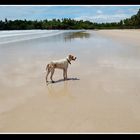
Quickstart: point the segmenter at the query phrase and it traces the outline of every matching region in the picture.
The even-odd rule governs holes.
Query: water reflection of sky
[[[59,41],[64,42],[70,42],[78,39],[82,40],[85,39],[90,38],[91,34],[87,32],[83,31],[67,31],[58,35],[53,35],[55,36],[46,38],[46,41],[49,42],[54,42],[55,39],[55,42],[61,42]]]
[[[86,32],[81,32],[83,31],[79,32],[71,32],[67,33],[64,37],[64,40],[65,42],[70,41],[77,39],[86,39],[90,37],[90,34]]]

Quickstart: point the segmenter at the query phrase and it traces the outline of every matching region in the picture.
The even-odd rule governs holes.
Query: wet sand
[[[6,43],[4,42],[0,44],[0,107],[0,132],[3,133],[51,133],[130,133],[128,132],[136,133],[140,132],[140,61],[140,40],[139,38],[140,34],[139,30],[106,30],[92,31],[90,30],[83,33],[81,32],[66,32],[50,36],[43,36],[30,39]],[[62,70],[57,70],[54,75],[54,79],[56,82],[47,86],[45,82],[45,69],[46,65],[49,61],[64,58],[69,54],[73,54],[77,56],[77,61],[74,62],[69,66],[68,73],[69,80],[64,82],[62,79]]]

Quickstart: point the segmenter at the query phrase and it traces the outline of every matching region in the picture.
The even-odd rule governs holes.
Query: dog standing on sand
[[[76,59],[76,57],[72,55],[67,55],[69,56],[64,59],[53,61],[52,61],[47,65],[46,70],[47,71],[46,78],[46,82],[48,82],[47,78],[48,78],[49,73],[51,72],[51,74],[50,78],[52,82],[53,83],[54,83],[53,78],[52,80],[55,69],[62,69],[63,70],[63,74],[64,80],[67,80],[67,73],[68,65],[71,64],[72,59],[74,62]]]

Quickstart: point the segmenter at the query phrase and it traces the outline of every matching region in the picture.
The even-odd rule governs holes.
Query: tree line
[[[140,9],[139,9],[136,15],[130,16],[132,17],[119,21],[121,22],[103,23],[96,23],[86,20],[87,21],[81,20],[76,20],[68,18],[58,19],[46,20],[48,19],[38,21],[38,20],[18,20],[14,20],[14,21],[6,19],[4,21],[0,20],[0,30],[22,30],[39,29],[133,29],[140,28]]]

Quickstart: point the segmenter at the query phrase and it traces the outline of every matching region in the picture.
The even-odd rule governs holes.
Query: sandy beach
[[[140,133],[140,38],[140,30],[102,30],[72,31],[45,31],[35,30],[33,31],[29,31],[9,32],[11,31],[0,32],[0,115],[0,133],[65,133],[130,133]],[[64,58],[69,54],[77,55],[77,60],[70,65],[68,71],[68,76],[69,80],[65,81],[62,80],[62,70],[56,70],[54,77],[55,83],[46,85],[45,79],[46,73],[45,69],[47,64],[52,60]]]

